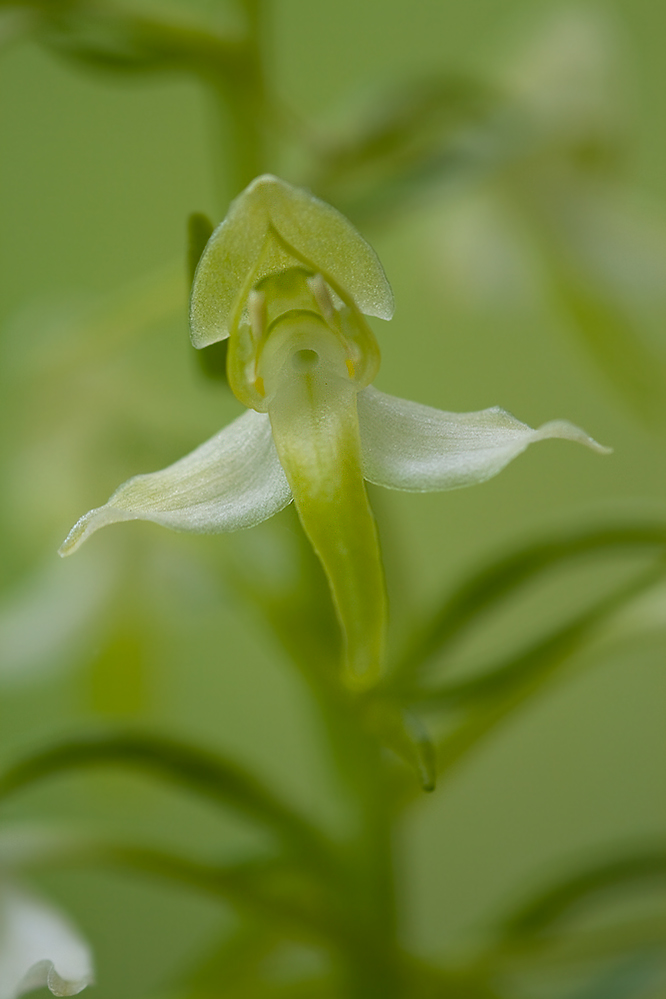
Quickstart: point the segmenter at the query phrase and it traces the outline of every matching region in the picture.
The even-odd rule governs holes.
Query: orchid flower
[[[249,410],[184,458],[158,472],[137,476],[120,486],[104,506],[91,510],[76,523],[59,552],[71,553],[98,528],[117,521],[141,519],[186,531],[225,532],[253,526],[273,515],[293,500],[305,531],[323,565],[345,639],[347,680],[366,685],[376,678],[382,662],[386,614],[385,586],[376,528],[363,480],[390,488],[411,491],[446,490],[481,482],[496,474],[532,442],[555,437],[577,441],[599,451],[606,450],[572,424],[556,420],[534,430],[499,408],[458,415],[386,395],[370,386],[379,369],[380,351],[364,315],[391,319],[394,299],[380,262],[371,247],[341,214],[309,193],[268,175],[257,178],[231,205],[229,213],[210,238],[195,275],[191,300],[191,338],[197,349],[229,337],[227,372],[232,391]]]
[[[3,884],[0,890],[0,999],[13,999],[30,990],[47,986],[55,996],[74,996],[93,981],[92,960],[89,949],[77,932],[57,909],[26,893]]]

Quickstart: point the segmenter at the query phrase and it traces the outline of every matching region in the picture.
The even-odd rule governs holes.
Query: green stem
[[[336,679],[325,666],[302,662],[304,649],[296,648],[295,657],[308,681],[325,723],[336,762],[358,805],[360,830],[350,849],[339,892],[340,917],[349,930],[339,944],[347,975],[347,993],[353,999],[396,999],[402,994],[397,968],[396,925],[392,838],[392,820],[394,812],[386,766],[376,739],[365,728],[363,703],[340,689]],[[221,173],[234,196],[254,177],[266,169],[265,137],[268,123],[269,103],[266,96],[260,26],[266,22],[264,0],[245,0],[248,31],[243,60],[237,62],[233,75],[220,79],[214,91],[228,118],[228,155]],[[331,657],[328,649],[317,650],[315,641],[314,655],[327,663]],[[289,636],[280,635],[288,647],[292,644]],[[286,628],[277,626],[278,633]]]
[[[245,0],[247,32],[243,47],[233,62],[227,61],[217,74],[212,74],[209,79],[218,113],[215,118],[222,121],[222,126],[218,125],[219,132],[216,171],[218,181],[217,185],[223,208],[258,175],[265,172],[267,156],[265,139],[269,114],[269,103],[266,90],[262,41],[263,0]]]
[[[343,955],[346,968],[348,994],[355,999],[396,999],[403,995],[396,932],[395,867],[393,832],[393,821],[395,814],[394,790],[388,766],[376,737],[367,728],[364,702],[338,689],[313,684],[312,689],[325,725],[338,770],[356,803],[358,828],[347,854],[346,883],[339,888],[344,907],[340,917],[354,930],[349,935]]]

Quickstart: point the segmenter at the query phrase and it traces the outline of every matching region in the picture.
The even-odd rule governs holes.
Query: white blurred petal
[[[534,430],[498,407],[471,413],[450,413],[388,395],[369,386],[358,394],[358,404],[364,475],[370,482],[390,488],[412,491],[434,491],[458,488],[485,481],[499,472],[533,442],[550,438],[562,438],[584,444],[602,453],[608,451],[577,427],[565,421],[552,421]]]
[[[92,959],[88,946],[61,913],[51,906],[14,889],[3,888],[0,895],[0,999],[12,999],[32,989],[47,986],[55,996],[75,995],[93,981]]]
[[[566,200],[560,199],[551,219],[557,232],[564,241],[575,265],[586,279],[612,299],[646,314],[654,306],[663,308],[666,303],[666,219],[658,207],[631,196],[619,186],[597,183],[579,183],[568,190]]]
[[[276,453],[268,415],[249,410],[187,456],[163,470],[134,477],[119,487],[104,506],[91,510],[77,522],[60,549],[61,556],[70,554],[97,529],[115,522],[140,519],[151,521],[176,530],[211,533],[232,531],[253,526],[272,516],[291,501],[291,492]]]
[[[0,682],[19,683],[66,664],[71,665],[80,649],[90,626],[103,605],[115,576],[115,565],[108,557],[100,558],[97,552],[92,556],[66,565],[49,557],[47,564],[39,567],[30,577],[0,600]]]
[[[446,224],[437,219],[432,232],[433,259],[437,267],[438,279],[445,278],[448,294],[470,309],[481,310],[537,305],[543,292],[544,277],[528,233],[521,224],[518,214],[507,205],[487,192],[476,191],[458,199],[447,207]]]
[[[622,91],[618,77],[618,51],[612,22],[599,11],[576,8],[557,10],[526,43],[523,53],[517,53],[510,61],[508,80],[509,88],[532,112],[543,129],[570,135],[583,134],[592,129],[596,131],[601,127],[612,127],[618,116],[619,96]]]

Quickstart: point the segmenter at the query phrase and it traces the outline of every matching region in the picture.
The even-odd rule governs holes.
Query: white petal
[[[96,530],[114,522],[139,519],[152,521],[176,530],[208,533],[227,532],[256,525],[285,507],[291,500],[291,492],[274,447],[268,415],[249,410],[185,457],[163,470],[134,477],[119,487],[104,506],[91,510],[77,522],[60,549],[60,555],[69,555]]]
[[[2,888],[0,896],[0,999],[12,999],[32,989],[46,986],[57,996],[75,995],[94,980],[90,949],[61,913],[52,907],[12,888]]]
[[[577,427],[565,421],[552,421],[534,430],[498,407],[471,413],[450,413],[388,395],[368,386],[357,395],[362,446],[364,475],[370,482],[390,488],[411,491],[435,491],[453,489],[481,482],[495,475],[533,442],[549,438],[563,438],[584,444],[602,453],[609,452]]]

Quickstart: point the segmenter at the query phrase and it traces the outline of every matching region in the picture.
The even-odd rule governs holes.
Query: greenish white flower
[[[87,945],[65,917],[54,907],[18,889],[4,885],[0,889],[0,999],[13,999],[30,990],[47,986],[55,996],[73,996],[93,982],[92,958]]]
[[[394,308],[391,290],[375,252],[340,213],[308,193],[271,176],[260,176],[238,197],[208,243],[195,276],[191,301],[192,341],[200,348],[229,336],[228,375],[233,392],[249,410],[183,459],[160,471],[131,478],[102,506],[87,513],[73,528],[60,551],[67,556],[98,528],[121,520],[146,519],[181,531],[224,532],[257,525],[294,500],[302,523],[326,571],[346,643],[347,678],[352,682],[370,683],[381,667],[386,616],[385,587],[375,524],[363,480],[395,489],[414,491],[446,490],[477,483],[492,477],[534,441],[560,436],[605,451],[580,429],[564,421],[554,421],[534,430],[499,408],[461,414],[448,413],[381,393],[370,385],[379,368],[379,348],[364,315],[390,320]]]

